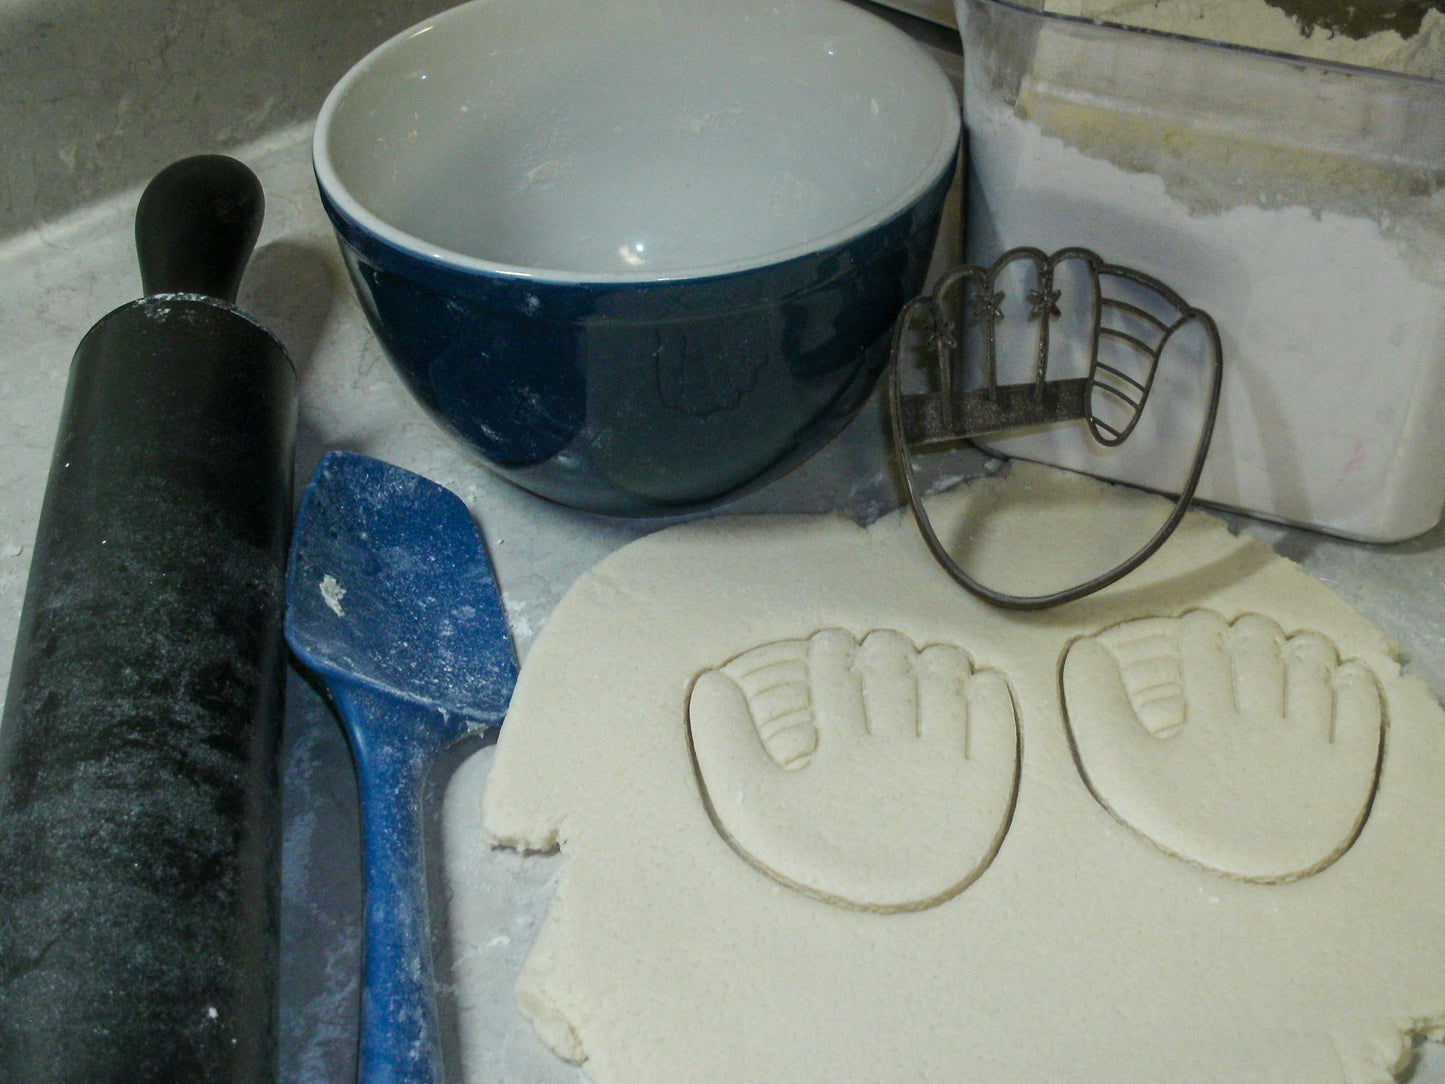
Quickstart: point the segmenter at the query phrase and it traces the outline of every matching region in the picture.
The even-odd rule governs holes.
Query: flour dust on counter
[[[606,558],[568,592],[530,651],[482,793],[475,851],[556,877],[550,904],[516,986],[518,1004],[544,1043],[594,1081],[1066,1081],[1384,1084],[1409,1067],[1419,1035],[1445,1023],[1445,712],[1422,682],[1403,675],[1385,635],[1297,566],[1203,513],[1191,513],[1154,560],[1102,593],[1055,610],[1020,614],[989,608],[951,585],[902,513],[864,527],[834,516],[725,517],[663,530]],[[1149,512],[1101,482],[1015,462],[1007,477],[976,484],[1045,486],[1073,524],[1084,506],[1104,521]],[[944,539],[963,531],[956,491],[930,500]]]

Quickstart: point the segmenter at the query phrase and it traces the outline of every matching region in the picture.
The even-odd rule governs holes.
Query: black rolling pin
[[[0,1080],[17,1084],[276,1081],[280,816],[278,752],[285,668],[281,631],[296,408],[295,374],[280,343],[232,304],[264,214],[260,183],[242,163],[219,155],[179,161],[152,180],[137,206],[136,231],[145,298],[113,311],[90,330],[74,357],[35,544],[0,734]]]

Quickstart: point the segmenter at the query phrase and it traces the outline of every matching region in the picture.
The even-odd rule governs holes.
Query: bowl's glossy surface
[[[898,30],[841,0],[730,0],[683,6],[666,0],[475,0],[393,39],[359,63],[335,88],[318,118],[313,154],[320,189],[364,309],[409,387],[435,416],[519,485],[568,504],[611,514],[649,514],[706,503],[774,476],[813,451],[846,421],[866,397],[886,359],[889,329],[900,305],[921,286],[956,156],[959,122],[956,94],[932,59]]]

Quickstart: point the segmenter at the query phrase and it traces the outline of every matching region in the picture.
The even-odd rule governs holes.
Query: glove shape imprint
[[[696,678],[688,701],[689,730],[700,789],[717,830],[742,857],[786,886],[842,906],[875,911],[920,910],[955,896],[982,873],[998,850],[1011,818],[1018,783],[1019,743],[1015,707],[1007,680],[997,671],[975,669],[966,651],[945,643],[920,648],[894,630],[874,630],[861,641],[842,629],[824,629],[809,638],[763,644]]]
[[[1065,714],[1079,770],[1096,799],[1118,819],[1167,852],[1234,878],[1260,882],[1290,881],[1319,872],[1342,856],[1363,829],[1372,803],[1385,746],[1386,718],[1374,672],[1360,662],[1340,661],[1336,646],[1323,635],[1307,631],[1286,635],[1274,619],[1249,613],[1229,622],[1213,611],[1199,610],[1180,617],[1136,619],[1072,643],[1064,659],[1062,675]]]

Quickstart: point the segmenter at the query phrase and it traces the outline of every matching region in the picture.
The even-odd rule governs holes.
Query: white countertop
[[[71,355],[90,325],[140,291],[131,238],[135,203],[145,179],[170,161],[190,153],[224,151],[250,164],[267,190],[268,217],[238,302],[285,342],[300,375],[300,427],[296,472],[298,492],[323,452],[342,447],[399,463],[455,490],[477,515],[493,557],[519,652],[523,655],[555,603],[578,575],[606,553],[661,525],[658,521],[611,521],[553,506],[494,477],[438,430],[402,390],[351,295],[309,172],[310,119],[330,82],[366,49],[425,14],[425,5],[355,5],[319,0],[305,21],[277,0],[248,3],[127,0],[108,6],[0,0],[0,126],[7,134],[7,157],[0,171],[0,684],[8,681],[24,587]],[[355,797],[349,758],[340,728],[307,686],[292,680],[284,753],[282,1080],[302,1084],[342,1081],[353,1076],[360,905]],[[1445,691],[1445,528],[1391,548],[1366,547],[1256,523],[1251,528],[1343,594],[1400,644],[1408,669]],[[876,398],[845,433],[793,474],[725,509],[732,512],[841,511],[866,520],[897,506]],[[507,868],[527,897],[504,901],[508,959],[519,962],[545,890],[545,872]],[[517,1042],[525,1059],[541,1051],[518,1018],[498,1023],[498,1042]],[[1445,1082],[1445,1058],[1433,1050],[1417,1080]]]

